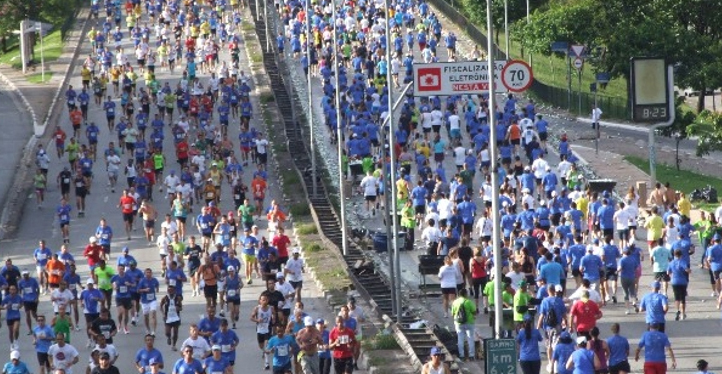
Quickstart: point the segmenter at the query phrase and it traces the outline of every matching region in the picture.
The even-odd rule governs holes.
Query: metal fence
[[[536,98],[553,106],[568,110],[573,114],[579,115],[579,101],[581,97],[581,116],[590,113],[594,100],[594,94],[587,92],[578,92],[573,89],[569,100],[569,91],[565,88],[551,86],[542,82],[535,80],[528,92]],[[487,45],[487,36],[467,18],[450,2],[446,0],[428,0],[431,4],[448,18],[454,20],[455,24],[477,44],[484,49]],[[628,100],[616,97],[597,95],[597,103],[607,118],[630,119],[631,111]],[[497,59],[505,59],[505,54],[500,48],[496,48]]]

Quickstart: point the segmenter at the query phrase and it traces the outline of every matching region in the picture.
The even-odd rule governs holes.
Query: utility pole
[[[335,106],[337,121],[337,132],[339,183],[340,214],[342,235],[342,252],[345,257],[348,252],[348,243],[347,234],[345,198],[345,184],[344,171],[342,166],[343,162],[343,132],[341,119],[340,96],[341,98],[340,84],[339,67],[338,32],[336,23],[337,19],[336,11],[337,5],[334,0],[332,4],[332,16],[333,38],[334,47],[333,48],[334,55],[333,59],[335,79]]]
[[[311,198],[317,198],[317,181],[316,158],[314,139],[314,120],[312,80],[311,68],[312,52],[311,43],[312,45],[312,30],[311,15],[312,13],[311,0],[306,0],[306,24],[307,28],[306,33],[306,52],[308,63],[307,73],[308,109],[308,121],[310,136],[310,150],[312,181],[312,185]]]

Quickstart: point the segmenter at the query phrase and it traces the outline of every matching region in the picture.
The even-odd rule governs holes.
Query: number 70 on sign
[[[522,92],[528,89],[533,84],[533,75],[531,67],[526,62],[519,60],[510,60],[505,66],[502,71],[501,79],[504,86],[511,92]],[[500,373],[488,373],[491,374],[502,374]]]

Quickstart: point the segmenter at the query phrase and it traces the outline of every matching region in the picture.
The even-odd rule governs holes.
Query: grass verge
[[[318,232],[318,228],[313,224],[299,224],[296,226],[296,230],[299,235],[306,235],[317,234]]]
[[[40,41],[37,41],[34,50],[34,57],[33,62],[39,64],[41,60],[41,50],[46,64],[57,60],[62,52],[63,46],[62,34],[60,29],[58,29],[45,36],[43,40],[42,49]],[[16,69],[22,69],[22,64],[20,54],[19,45],[16,45],[0,56],[0,63],[8,65]]]
[[[44,80],[42,73],[35,73],[28,76],[25,78],[31,83],[38,84],[42,84],[46,83],[52,79],[53,73],[51,72],[46,72],[45,75]]]
[[[714,187],[718,192],[722,192],[722,179],[711,176],[701,174],[687,170],[677,170],[674,165],[662,164],[656,164],[656,174],[657,180],[663,183],[668,182],[677,190],[680,190],[689,196],[689,193],[695,189],[700,189],[708,185]],[[649,173],[649,160],[646,158],[642,158],[634,156],[625,156],[624,160],[629,162],[637,167],[646,173]],[[700,209],[712,211],[720,205],[718,204],[698,203],[693,205]]]

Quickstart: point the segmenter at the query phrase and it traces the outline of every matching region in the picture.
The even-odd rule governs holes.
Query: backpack
[[[545,315],[543,322],[546,326],[548,326],[552,328],[555,328],[558,324],[558,319],[554,305],[551,305],[549,310]]]
[[[454,321],[457,323],[462,324],[466,324],[467,322],[467,312],[465,306],[466,300],[464,300],[460,305],[454,317]]]

